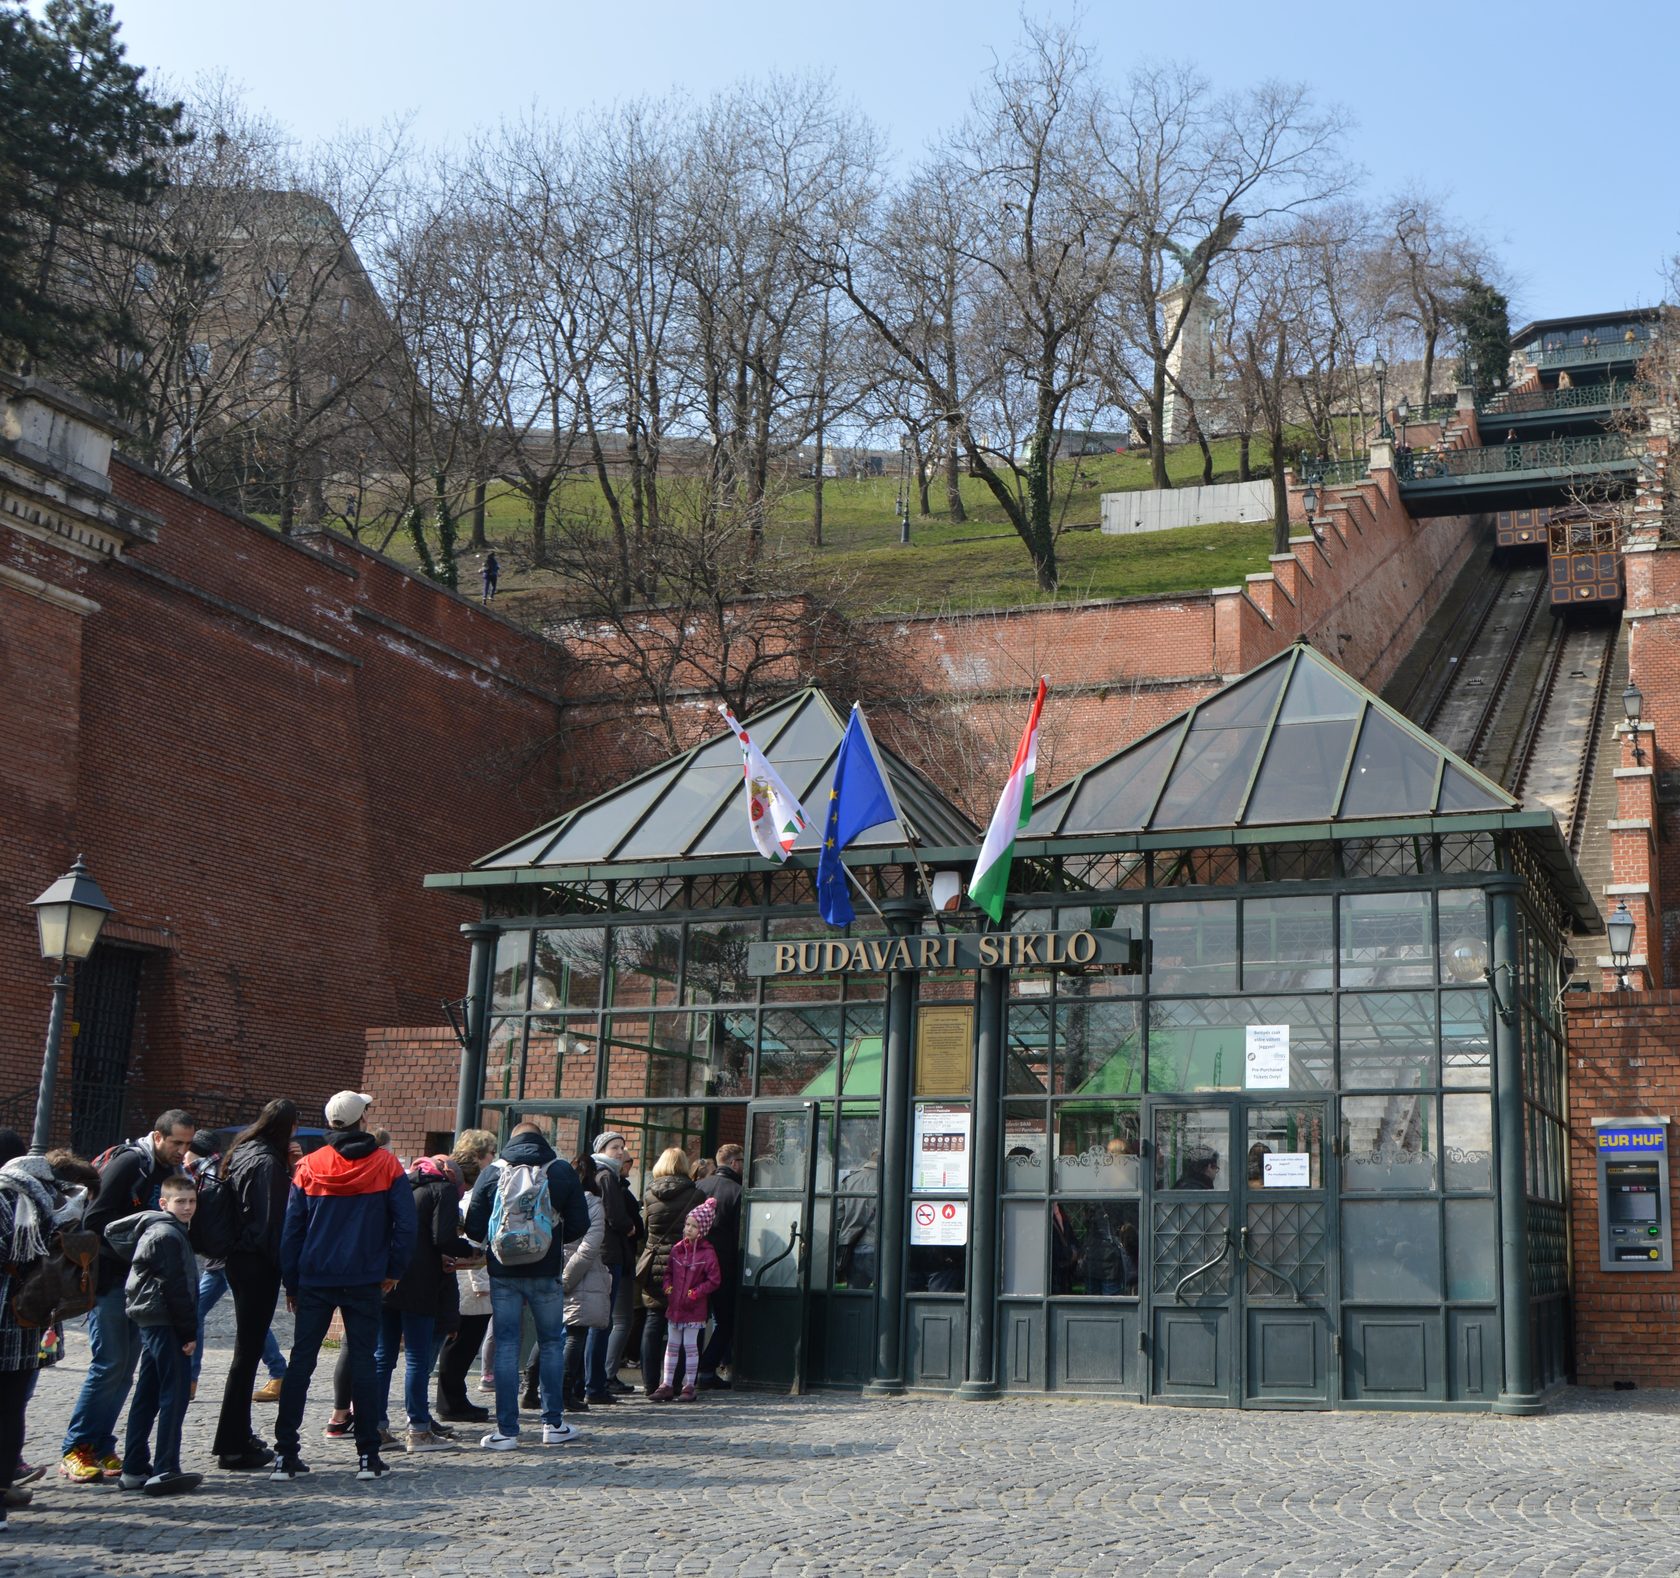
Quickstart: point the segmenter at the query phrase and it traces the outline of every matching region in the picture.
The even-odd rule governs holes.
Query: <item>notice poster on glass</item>
[[[970,1111],[966,1105],[919,1103],[915,1109],[912,1192],[937,1191],[966,1191],[969,1185],[970,1169]]]
[[[1247,1025],[1245,1039],[1245,1089],[1287,1089],[1290,1085],[1289,1049],[1290,1045],[1290,1027],[1286,1025]]]
[[[961,1201],[918,1201],[913,1202],[910,1241],[915,1246],[950,1246],[967,1244],[969,1204]]]
[[[1267,1153],[1262,1158],[1262,1186],[1268,1189],[1289,1188],[1307,1189],[1311,1187],[1310,1164],[1310,1153]]]

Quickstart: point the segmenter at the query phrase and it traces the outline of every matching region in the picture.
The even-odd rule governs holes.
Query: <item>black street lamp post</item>
[[[1403,395],[1397,406],[1396,413],[1400,422],[1400,448],[1403,452],[1406,447],[1406,435],[1410,414],[1409,401]],[[1424,415],[1427,416],[1427,402]]]
[[[56,961],[59,967],[52,987],[53,997],[30,1153],[41,1154],[48,1148],[69,982],[67,964],[88,958],[113,907],[89,872],[80,855],[71,869],[34,901],[42,958]]]
[[[1636,926],[1635,920],[1623,899],[1606,921],[1606,934],[1613,965],[1617,973],[1617,991],[1630,991],[1629,971]]]
[[[1379,352],[1372,362],[1372,371],[1377,380],[1380,419],[1379,426],[1379,437],[1383,439],[1392,439],[1393,433],[1388,418],[1386,402],[1386,385],[1387,363]]]

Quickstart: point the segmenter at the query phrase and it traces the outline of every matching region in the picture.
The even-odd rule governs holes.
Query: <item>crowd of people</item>
[[[641,1393],[656,1403],[696,1401],[699,1390],[729,1386],[739,1254],[742,1147],[729,1144],[698,1166],[677,1146],[661,1153],[640,1201],[630,1183],[634,1161],[624,1136],[608,1130],[571,1161],[557,1155],[537,1123],[516,1124],[503,1147],[488,1130],[462,1131],[452,1151],[403,1164],[368,1122],[372,1097],[344,1090],[325,1103],[325,1143],[303,1155],[295,1103],[275,1099],[224,1148],[180,1109],[161,1113],[149,1134],[88,1162],[62,1149],[30,1155],[17,1135],[0,1131],[0,1515],[28,1505],[45,1467],[24,1461],[27,1414],[40,1368],[63,1354],[63,1324],[36,1315],[41,1289],[63,1271],[74,1299],[77,1243],[93,1280],[73,1309],[86,1309],[89,1367],[60,1448],[59,1475],[76,1485],[106,1481],[159,1497],[197,1489],[205,1475],[182,1465],[182,1428],[200,1381],[206,1313],[225,1294],[233,1304],[234,1340],[210,1450],[218,1469],[288,1481],[306,1474],[302,1424],[316,1366],[336,1320],[342,1328],[325,1439],[354,1441],[358,1480],[383,1478],[386,1451],[443,1452],[466,1446],[456,1426],[489,1425],[477,1445],[501,1453],[522,1445],[521,1411],[538,1413],[543,1446],[577,1439],[567,1415],[613,1406],[637,1389],[620,1378],[639,1322]],[[282,1296],[295,1321],[289,1355],[271,1327]],[[256,1403],[278,1405],[269,1440],[254,1427]],[[394,1430],[389,1397],[400,1366],[400,1417]],[[475,1367],[494,1409],[472,1400]]]

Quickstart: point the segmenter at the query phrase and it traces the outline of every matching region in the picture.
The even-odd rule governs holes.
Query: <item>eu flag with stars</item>
[[[848,879],[841,857],[843,849],[863,831],[897,819],[893,803],[859,708],[854,704],[837,756],[817,871],[817,894],[821,917],[832,926],[845,926],[853,921],[855,914],[847,888]]]

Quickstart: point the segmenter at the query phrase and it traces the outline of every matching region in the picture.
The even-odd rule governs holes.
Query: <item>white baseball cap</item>
[[[373,1098],[367,1094],[346,1090],[333,1095],[325,1105],[325,1116],[329,1125],[336,1128],[348,1128],[360,1122],[373,1103]]]

